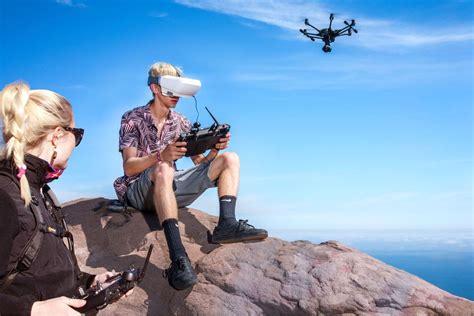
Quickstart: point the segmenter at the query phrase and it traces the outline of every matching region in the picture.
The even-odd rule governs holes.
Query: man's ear
[[[157,84],[153,83],[151,84],[150,85],[150,89],[154,95],[155,94],[161,93],[160,85],[159,87]]]

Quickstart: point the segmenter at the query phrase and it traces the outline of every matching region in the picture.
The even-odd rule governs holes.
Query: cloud
[[[56,3],[67,6],[71,7],[84,8],[87,6],[85,4],[81,2],[77,2],[73,0],[55,0]]]
[[[175,0],[176,3],[186,6],[239,17],[275,26],[296,32],[303,26],[304,19],[308,18],[313,25],[327,25],[330,12],[323,4],[307,0],[293,0],[278,1],[266,0],[249,2],[244,0]],[[371,19],[360,16],[357,20],[357,27],[360,31],[351,42],[351,45],[357,45],[371,49],[383,49],[397,47],[415,47],[425,45],[435,45],[453,42],[473,41],[474,37],[473,31],[458,31],[462,30],[471,30],[470,25],[453,27],[435,35],[422,31],[411,25],[405,25],[396,21]],[[342,25],[342,21],[351,19],[349,14],[338,14],[334,21],[334,25]],[[295,39],[300,37],[295,35]]]
[[[401,58],[395,60],[393,57],[391,63],[382,58],[355,57],[351,59],[335,56],[331,56],[333,63],[323,63],[312,54],[300,54],[280,58],[268,58],[243,65],[231,72],[230,76],[231,80],[256,85],[262,85],[284,91],[324,89],[346,89],[350,87],[357,87],[366,86],[372,89],[376,88],[423,81],[427,79],[431,82],[438,79],[442,82],[459,79],[460,74],[466,73],[471,66],[471,60],[448,61],[442,62],[425,58],[408,60]]]
[[[168,16],[169,14],[165,12],[158,12],[154,11],[149,13],[149,16],[155,18],[164,18]]]

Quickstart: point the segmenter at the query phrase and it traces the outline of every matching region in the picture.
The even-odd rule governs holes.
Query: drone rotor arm
[[[321,34],[320,36],[319,34],[306,32],[305,35],[314,37],[318,37],[322,38]]]
[[[321,37],[315,36],[306,36],[313,41],[316,39],[325,40]]]
[[[327,29],[331,30],[333,19],[334,21],[334,15],[332,12],[330,15],[330,21],[329,28]]]
[[[347,31],[352,28],[351,26],[347,26],[339,30],[335,30],[334,33],[338,35],[338,36],[346,31]]]
[[[318,32],[320,32],[320,30],[311,24],[310,25],[309,20],[308,22],[306,18],[305,23],[308,27],[309,26],[314,29]]]

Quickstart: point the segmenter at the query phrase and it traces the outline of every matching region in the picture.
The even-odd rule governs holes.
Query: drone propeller
[[[345,21],[344,22],[345,25],[350,26],[355,26],[356,24],[355,20],[353,19],[352,18],[350,25],[349,22]]]

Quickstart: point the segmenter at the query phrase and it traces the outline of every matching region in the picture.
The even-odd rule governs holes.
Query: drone
[[[326,53],[332,52],[331,43],[334,42],[336,37],[341,36],[351,36],[353,30],[355,34],[359,32],[352,27],[357,24],[353,18],[350,23],[346,21],[343,22],[346,26],[341,29],[337,30],[332,30],[332,23],[334,18],[334,14],[330,13],[330,23],[328,28],[321,29],[321,30],[317,28],[310,24],[307,18],[305,19],[304,23],[312,28],[318,32],[316,33],[311,33],[306,29],[300,29],[300,32],[304,35],[309,38],[313,41],[316,39],[321,39],[325,44],[322,49]]]

